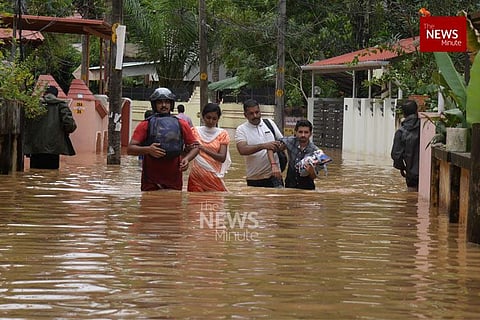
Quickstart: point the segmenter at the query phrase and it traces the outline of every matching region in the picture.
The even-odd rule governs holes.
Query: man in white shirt
[[[248,186],[261,187],[279,187],[279,179],[281,186],[283,185],[283,180],[277,178],[281,176],[278,157],[276,153],[273,156],[275,161],[271,161],[268,156],[267,150],[271,150],[275,152],[280,150],[282,144],[278,141],[275,141],[275,136],[280,140],[283,136],[274,122],[270,121],[275,132],[275,135],[268,127],[261,118],[260,108],[258,102],[252,99],[245,101],[243,107],[244,111],[244,115],[247,121],[236,128],[235,138],[237,149],[241,155],[245,156],[246,166],[246,178]]]

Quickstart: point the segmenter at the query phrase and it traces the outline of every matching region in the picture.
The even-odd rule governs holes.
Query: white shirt
[[[259,125],[254,125],[247,121],[236,128],[235,139],[236,143],[244,141],[249,145],[255,145],[275,141],[274,135],[262,119]],[[272,175],[271,164],[268,157],[266,148],[250,155],[245,156],[246,166],[246,180],[257,180],[270,178]],[[284,137],[272,119],[270,122],[275,131],[277,139]],[[278,164],[278,157],[275,152],[274,156]]]

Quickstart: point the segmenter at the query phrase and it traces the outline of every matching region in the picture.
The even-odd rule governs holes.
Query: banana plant
[[[466,90],[466,119],[468,124],[470,125],[474,123],[480,123],[480,93],[478,89],[480,85],[480,55],[478,53],[480,49],[480,32],[474,26],[472,22],[468,17],[465,11],[462,11],[458,14],[467,17],[467,47],[470,54],[471,60],[473,60],[470,72],[470,77],[467,89]]]
[[[439,69],[438,80],[445,103],[446,108],[436,120],[437,128],[438,126],[451,127],[467,127],[466,116],[465,118],[467,97],[466,92],[466,86],[465,81],[461,74],[456,70],[452,61],[448,53],[444,52],[434,52],[434,56]]]
[[[470,78],[466,94],[467,97],[466,102],[466,119],[468,124],[470,125],[474,123],[480,123],[480,68],[480,55],[477,54],[472,65],[470,72]]]
[[[449,127],[470,127],[472,123],[480,123],[480,91],[477,89],[480,88],[480,55],[476,54],[480,48],[480,34],[474,27],[470,20],[467,17],[467,45],[469,53],[474,57],[472,65],[470,69],[470,78],[467,86],[463,76],[456,70],[452,61],[448,53],[444,52],[435,52],[434,55],[440,74],[439,81],[446,103],[447,108],[435,122],[438,126]],[[458,14],[467,16],[464,11]]]

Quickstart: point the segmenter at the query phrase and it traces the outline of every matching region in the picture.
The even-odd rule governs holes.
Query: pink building
[[[77,129],[70,136],[73,145],[77,153],[97,153],[107,149],[108,143],[108,104],[105,104],[96,98],[82,80],[78,79],[74,79],[71,84],[67,97],[70,101],[70,109],[72,110],[73,116],[77,124]]]

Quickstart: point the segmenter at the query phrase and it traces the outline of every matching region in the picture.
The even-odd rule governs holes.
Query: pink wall
[[[70,108],[77,125],[77,129],[70,136],[73,145],[77,153],[91,153],[100,152],[105,149],[104,140],[106,140],[108,129],[108,117],[103,114],[103,119],[101,115],[96,109],[97,100],[89,100],[73,99],[70,104]]]
[[[65,94],[51,75],[41,75],[37,81],[37,85],[55,85],[59,90],[59,98],[67,100],[78,128],[70,136],[73,145],[77,154],[99,153],[107,150],[108,144],[108,112],[109,108],[108,101],[108,97],[104,95],[93,95],[91,91],[81,79],[74,79],[71,84],[69,90],[68,95]],[[130,138],[131,114],[131,107],[132,101],[127,98],[123,98],[122,102],[121,123],[121,145],[125,147],[128,145]]]
[[[430,194],[431,162],[431,149],[429,143],[435,134],[435,128],[434,124],[430,122],[426,116],[430,117],[434,117],[439,115],[436,113],[431,113],[421,112],[419,114],[421,122],[420,147],[419,180],[419,186],[418,197],[428,200],[430,199]]]

